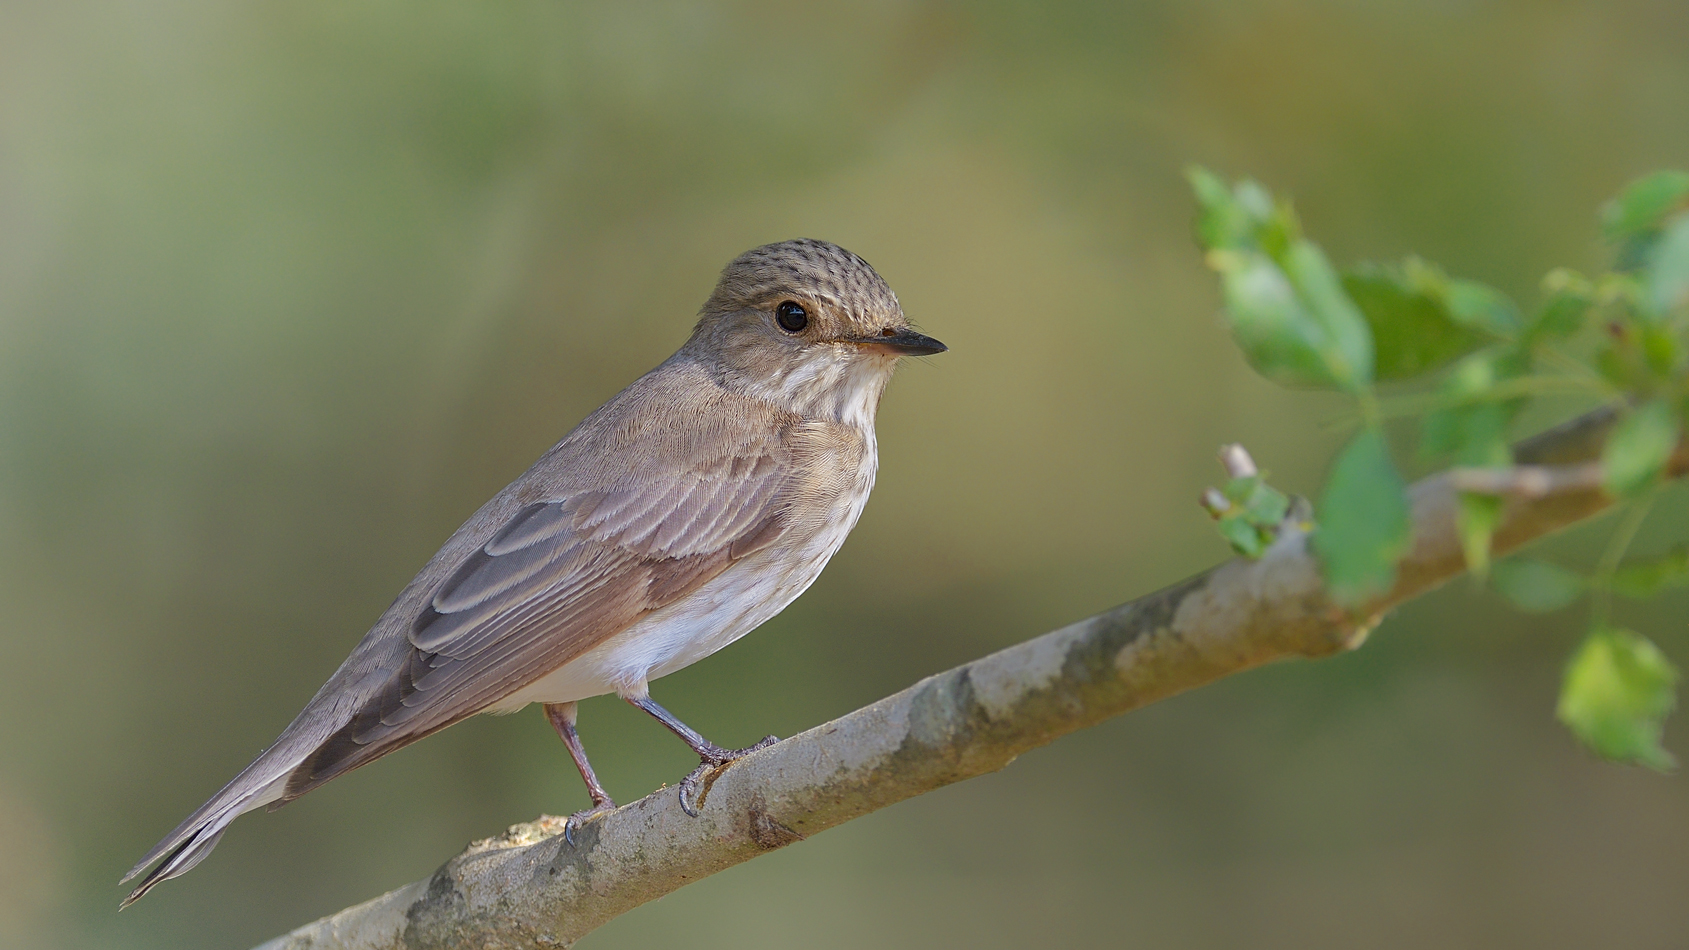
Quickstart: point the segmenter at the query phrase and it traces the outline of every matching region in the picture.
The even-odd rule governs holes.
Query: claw
[[[699,814],[698,807],[701,801],[698,797],[698,786],[705,773],[715,767],[713,763],[705,762],[697,767],[680,782],[678,790],[679,802],[683,810],[688,816],[696,818]]]
[[[579,811],[571,815],[566,821],[563,835],[567,844],[572,848],[576,846],[575,832],[577,828],[592,820],[615,810],[617,806],[611,801],[607,800],[590,808]]]
[[[714,771],[752,753],[766,748],[780,741],[777,736],[769,735],[762,740],[751,746],[735,750],[712,749],[710,753],[702,757],[701,764],[680,782],[678,792],[679,802],[684,812],[691,817],[697,817],[712,782],[704,782],[706,776],[711,776]]]

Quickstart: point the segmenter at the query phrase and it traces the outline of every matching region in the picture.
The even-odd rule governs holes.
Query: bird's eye
[[[805,329],[808,323],[808,316],[804,308],[799,304],[793,301],[784,301],[776,307],[776,318],[779,325],[785,330],[792,333],[797,333]]]

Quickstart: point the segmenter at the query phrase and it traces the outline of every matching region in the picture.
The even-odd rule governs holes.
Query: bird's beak
[[[877,336],[850,339],[849,342],[899,355],[912,355],[916,356],[933,355],[947,351],[948,347],[939,341],[907,328],[895,330],[889,328]]]

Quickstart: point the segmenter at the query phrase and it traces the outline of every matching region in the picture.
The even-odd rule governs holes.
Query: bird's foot
[[[567,844],[572,848],[576,845],[575,831],[587,822],[613,811],[617,808],[616,804],[608,798],[601,802],[595,803],[593,807],[579,811],[569,816],[565,824],[563,835]]]
[[[682,808],[689,816],[696,817],[710,786],[713,782],[715,770],[745,756],[773,745],[780,740],[777,736],[769,735],[754,745],[736,750],[721,749],[712,745],[700,751],[701,764],[682,780],[679,786],[679,800]]]

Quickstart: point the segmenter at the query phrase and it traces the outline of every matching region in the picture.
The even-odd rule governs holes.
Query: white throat
[[[788,366],[773,378],[757,381],[747,388],[749,393],[809,418],[821,418],[847,424],[872,432],[878,403],[895,367],[897,357],[864,351],[853,346],[840,344],[815,347],[801,360]]]

